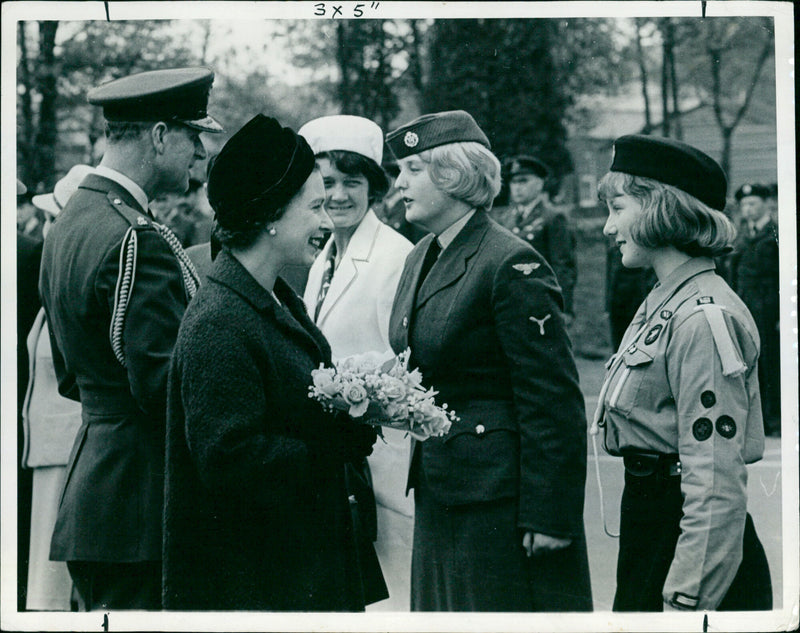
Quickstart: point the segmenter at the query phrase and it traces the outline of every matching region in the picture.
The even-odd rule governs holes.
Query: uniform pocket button
[[[475,432],[480,435],[481,433],[482,435],[485,431],[485,429],[484,425],[480,424],[478,424],[475,428]]]

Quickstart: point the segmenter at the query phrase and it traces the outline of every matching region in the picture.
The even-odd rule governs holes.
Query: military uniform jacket
[[[778,226],[773,220],[769,220],[753,237],[746,234],[746,224],[741,227],[740,235],[731,258],[732,262],[732,270],[733,288],[746,304],[762,333],[776,330],[779,319],[779,271]]]
[[[116,562],[160,560],[167,372],[169,359],[188,297],[181,266],[173,250],[129,192],[112,180],[92,174],[85,179],[52,226],[44,245],[40,289],[52,337],[53,360],[61,394],[82,401],[82,423],[70,455],[65,483],[51,545],[52,560],[78,560]],[[135,252],[134,265],[126,271],[120,264],[124,250]],[[128,274],[127,292],[121,295],[122,278]]]
[[[390,340],[396,353],[411,347],[412,362],[421,369],[424,384],[438,390],[437,403],[446,402],[460,418],[445,436],[426,439],[420,461],[432,494],[445,505],[467,504],[505,498],[518,498],[518,527],[551,535],[582,536],[586,450],[585,411],[569,339],[565,333],[559,289],[549,265],[529,246],[478,210],[442,253],[417,292],[422,261],[434,236],[426,236],[409,255],[398,288],[390,322]],[[412,467],[408,487],[415,487],[417,475]]]
[[[540,199],[526,216],[521,216],[517,211],[517,207],[513,205],[497,210],[496,215],[500,223],[529,244],[542,255],[551,267],[561,288],[566,313],[573,314],[573,295],[577,277],[576,242],[567,217]]]
[[[681,489],[684,496],[681,533],[663,591],[664,600],[671,600],[676,592],[683,594],[682,603],[695,603],[697,609],[716,609],[733,580],[742,558],[742,542],[746,513],[747,464],[759,460],[763,454],[764,435],[757,374],[759,335],[746,306],[714,271],[714,262],[705,258],[693,258],[676,269],[665,281],[654,288],[636,314],[621,343],[620,350],[612,359],[600,396],[601,406],[596,417],[602,416],[607,451],[618,456],[629,450],[665,454],[678,454],[681,465]]]

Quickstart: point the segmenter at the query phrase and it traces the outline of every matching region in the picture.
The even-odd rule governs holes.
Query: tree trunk
[[[680,107],[679,104],[679,90],[675,62],[675,25],[670,20],[666,25],[668,36],[668,40],[669,44],[668,49],[668,64],[670,81],[672,98],[672,116],[674,123],[675,137],[679,140],[683,140],[683,134]]]
[[[670,22],[668,17],[660,22],[660,28],[662,35],[661,95],[662,115],[662,133],[664,137],[669,137],[671,132],[669,105],[669,91],[670,87],[669,82],[669,68],[670,42],[668,36],[668,29],[666,25]]]
[[[706,48],[709,58],[712,80],[713,111],[722,136],[722,145],[721,166],[727,175],[729,183],[734,181],[730,169],[730,162],[733,134],[749,106],[760,75],[772,49],[773,43],[773,35],[768,22],[765,29],[767,36],[758,57],[754,71],[746,93],[742,103],[734,115],[730,123],[726,123],[723,111],[721,69],[723,48],[719,45],[713,25],[708,25]]]
[[[644,53],[641,38],[641,20],[636,17],[636,39],[637,61],[639,66],[643,99],[645,111],[645,125],[642,133],[649,134],[652,129],[652,120],[651,109],[648,90],[648,75]]]
[[[422,37],[417,20],[413,19],[409,21],[412,34],[411,51],[411,56],[409,61],[412,84],[417,92],[418,98],[423,94],[425,78],[424,80],[422,53],[423,46]],[[421,107],[421,101],[419,103]]]
[[[338,98],[343,111],[348,112],[351,108],[351,98],[352,92],[350,82],[350,53],[348,47],[347,27],[345,21],[338,21],[336,30],[337,36],[337,51],[336,55],[340,73],[338,92]]]
[[[732,139],[734,128],[731,126],[721,127],[722,143],[722,148],[720,165],[727,176],[729,183],[733,182],[733,177],[731,173],[731,157]]]
[[[26,23],[21,21],[18,25],[20,52],[19,74],[24,90],[20,96],[21,104],[21,132],[18,145],[20,152],[19,167],[19,177],[25,183],[27,187],[33,190],[33,141],[35,126],[32,99],[32,93],[34,86],[28,54],[28,46],[26,28]]]
[[[57,129],[56,105],[57,97],[57,80],[58,72],[56,67],[54,51],[55,47],[55,38],[58,25],[58,21],[40,21],[39,25],[40,39],[40,48],[37,71],[38,85],[40,96],[38,128],[34,142],[35,160],[34,186],[38,187],[40,183],[44,184],[45,190],[50,191],[58,178],[55,169],[56,146],[58,134]]]

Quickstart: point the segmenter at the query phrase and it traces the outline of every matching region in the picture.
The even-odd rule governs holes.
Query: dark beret
[[[550,173],[550,169],[545,163],[533,157],[524,155],[513,157],[508,164],[508,176],[512,177],[516,175],[527,174],[532,174],[546,180]]]
[[[736,191],[735,196],[736,201],[739,202],[743,197],[754,196],[764,199],[772,197],[772,193],[769,187],[761,184],[744,184]]]
[[[215,74],[210,69],[197,67],[158,70],[139,73],[111,81],[90,90],[87,96],[89,103],[103,107],[103,116],[109,121],[118,122],[176,121],[204,132],[222,132],[222,126],[207,113],[208,97]]]
[[[447,144],[459,142],[477,142],[491,150],[491,145],[487,137],[470,114],[461,110],[456,110],[423,115],[386,135],[386,144],[397,159],[420,153],[428,149]]]
[[[247,123],[228,140],[214,160],[207,182],[207,192],[209,201],[216,214],[216,220],[222,228],[237,231],[255,227],[275,219],[276,212],[288,203],[295,194],[302,188],[315,166],[314,154],[305,139],[287,127],[282,127],[276,119],[259,114]]]
[[[685,143],[671,139],[642,135],[628,135],[618,138],[614,143],[612,161],[610,171],[626,173],[653,179],[685,191],[713,209],[723,210],[726,203],[727,179],[719,164],[703,152]]]

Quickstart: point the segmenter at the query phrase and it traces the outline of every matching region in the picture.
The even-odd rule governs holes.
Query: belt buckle
[[[659,460],[659,455],[655,454],[635,453],[624,457],[625,470],[630,474],[637,477],[646,477],[652,475],[657,471]]]

